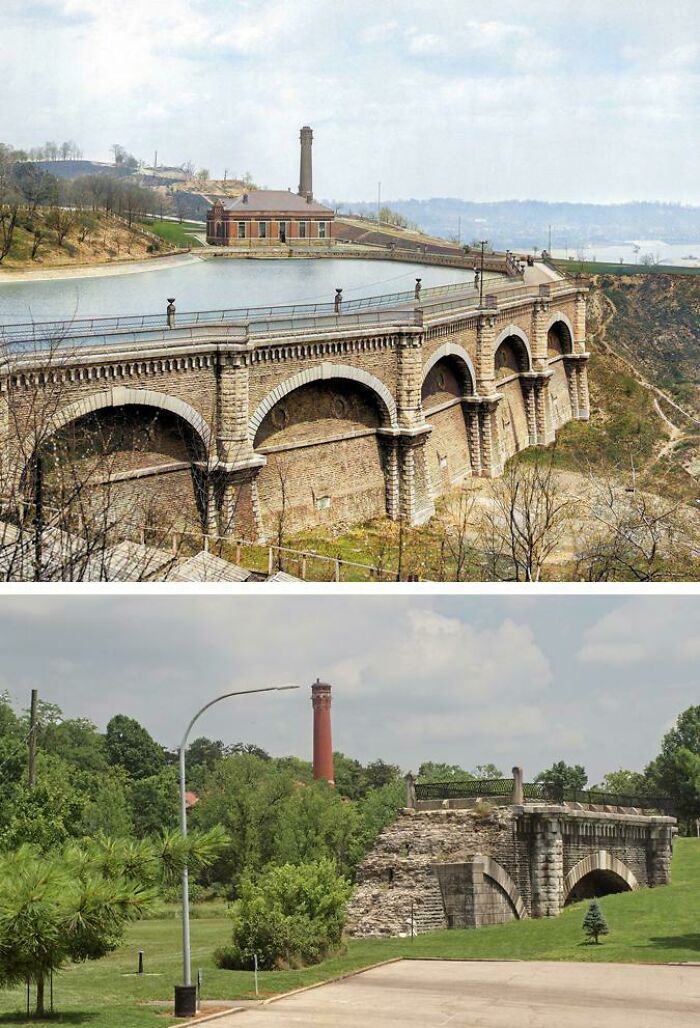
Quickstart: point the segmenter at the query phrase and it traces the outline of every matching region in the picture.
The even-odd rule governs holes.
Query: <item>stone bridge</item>
[[[349,912],[349,933],[360,936],[401,935],[453,927],[476,927],[530,917],[556,916],[569,903],[610,893],[668,884],[675,818],[628,810],[576,809],[566,804],[512,804],[489,807],[476,805],[471,808],[402,809],[396,821],[381,833],[374,848],[359,867],[358,888]]]
[[[167,327],[159,315],[40,326],[4,326],[5,360],[0,373],[0,457],[25,479],[39,409],[45,412],[40,444],[62,454],[68,444],[84,454],[99,446],[109,455],[110,488],[154,500],[207,532],[259,539],[272,535],[283,517],[285,532],[324,523],[349,523],[384,515],[418,525],[432,516],[436,497],[468,476],[498,476],[509,456],[530,445],[551,443],[559,426],[572,419],[588,419],[586,286],[538,263],[516,284],[506,276],[486,278],[483,298],[471,283],[423,290],[418,300],[411,293],[347,302],[338,313],[330,304],[177,315],[174,327]]]

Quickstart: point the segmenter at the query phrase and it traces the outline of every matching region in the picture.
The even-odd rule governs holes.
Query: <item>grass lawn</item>
[[[181,223],[162,220],[146,220],[138,223],[144,228],[174,245],[182,248],[191,247],[198,247],[204,245],[191,233],[204,231],[204,226],[185,222]]]
[[[665,274],[680,275],[700,275],[700,267],[686,266],[653,265],[649,266],[638,264],[624,264],[609,262],[601,262],[555,259],[551,262],[557,267],[572,274],[578,273],[595,275],[597,274],[632,275]]]
[[[644,963],[700,962],[700,839],[677,840],[670,887],[607,896],[600,902],[611,931],[599,946],[584,944],[581,926],[587,903],[570,906],[557,919],[529,920],[477,930],[441,931],[406,940],[350,940],[344,954],[315,967],[296,971],[261,972],[260,977],[261,994],[270,995],[335,977],[391,957],[451,959],[495,959],[593,961]],[[180,977],[180,936],[177,918],[143,921],[130,928],[125,945],[114,954],[98,962],[73,967],[55,977],[54,992],[59,1024],[86,1024],[92,1028],[137,1028],[170,1024],[172,1020],[154,1001],[172,999],[172,987]],[[231,1000],[254,997],[252,972],[221,971],[213,966],[212,951],[228,939],[230,926],[226,917],[200,917],[192,921],[193,969],[204,969],[203,999]],[[0,993],[0,1025],[19,1025],[28,1023],[18,1013],[25,999],[21,989]],[[138,949],[145,950],[146,978],[127,974],[136,968]]]

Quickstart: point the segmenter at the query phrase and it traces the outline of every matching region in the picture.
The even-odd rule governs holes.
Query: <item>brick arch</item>
[[[423,376],[423,383],[434,366],[442,359],[450,356],[455,357],[464,363],[471,379],[471,388],[470,392],[474,393],[476,386],[476,372],[472,361],[468,353],[463,347],[458,344],[450,343],[445,343],[436,350],[424,367]]]
[[[532,355],[529,339],[523,330],[516,325],[510,324],[499,334],[494,343],[494,358],[501,344],[506,341],[509,337],[516,337],[523,345],[527,355],[528,366],[527,370],[531,371],[533,366]]]
[[[207,453],[210,451],[211,431],[203,417],[192,407],[180,399],[164,393],[120,386],[112,389],[94,393],[58,411],[51,419],[51,427],[53,434],[71,422],[101,409],[131,405],[147,406],[169,411],[187,422],[201,440]]]
[[[608,851],[600,850],[590,854],[577,863],[565,877],[563,885],[563,903],[568,897],[577,884],[588,874],[597,870],[611,872],[618,877],[633,891],[639,889],[639,884],[633,872],[621,861]]]
[[[477,858],[482,867],[484,875],[494,880],[506,894],[512,905],[517,918],[522,919],[527,918],[528,914],[522,897],[515,883],[511,877],[499,863],[489,856],[481,855]]]
[[[350,366],[324,362],[319,365],[304,370],[281,383],[266,396],[250,419],[248,425],[249,438],[252,442],[265,417],[284,396],[305,385],[322,380],[343,379],[353,381],[370,390],[378,401],[383,420],[391,427],[399,427],[395,401],[387,387],[378,378],[363,370]]]
[[[548,334],[552,327],[559,322],[563,323],[566,327],[569,333],[571,346],[569,352],[573,352],[574,338],[575,338],[573,326],[567,315],[562,311],[556,311],[550,318],[546,326],[545,334]]]

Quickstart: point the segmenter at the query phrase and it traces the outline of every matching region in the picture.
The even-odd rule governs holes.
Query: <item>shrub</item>
[[[319,962],[340,945],[346,906],[352,891],[350,882],[338,874],[332,860],[323,859],[316,862],[297,865],[288,864],[271,867],[255,881],[248,876],[242,880],[239,899],[232,908],[234,923],[231,945],[218,950],[214,956],[217,966],[228,969],[250,969],[255,954],[262,969],[298,967]]]
[[[601,910],[597,900],[593,899],[590,903],[582,925],[585,934],[589,942],[599,943],[599,935],[605,935],[609,933],[608,924]]]

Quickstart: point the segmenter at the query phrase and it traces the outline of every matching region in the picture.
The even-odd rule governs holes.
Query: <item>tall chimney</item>
[[[300,155],[300,177],[298,195],[309,198],[313,198],[312,183],[312,146],[313,134],[312,129],[308,126],[303,126],[300,131],[301,154]]]
[[[313,776],[315,780],[324,779],[331,785],[335,785],[334,778],[333,753],[331,731],[331,686],[318,680],[312,685],[313,727]]]

